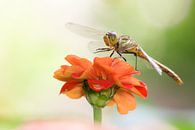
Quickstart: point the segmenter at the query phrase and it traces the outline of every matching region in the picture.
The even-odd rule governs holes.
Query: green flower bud
[[[88,84],[87,81],[84,81],[84,85],[83,86],[85,93],[87,101],[93,106],[99,107],[101,108],[105,107],[110,100],[111,100],[114,95],[116,91],[117,87],[114,85],[111,87],[105,90],[103,90],[99,92],[97,92],[91,89]]]

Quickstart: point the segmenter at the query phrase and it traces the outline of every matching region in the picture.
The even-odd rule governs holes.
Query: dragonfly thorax
[[[109,31],[111,32],[107,32],[104,36],[103,39],[104,37],[104,41],[106,45],[107,46],[112,47],[116,45],[118,43],[118,39],[117,34],[116,32]]]

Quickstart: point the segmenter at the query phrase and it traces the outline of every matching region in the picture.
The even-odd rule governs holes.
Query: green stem
[[[94,120],[94,124],[98,124],[101,125],[102,119],[102,109],[99,107],[93,106],[93,112]]]

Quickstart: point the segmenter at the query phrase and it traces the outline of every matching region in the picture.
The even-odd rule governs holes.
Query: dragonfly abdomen
[[[176,84],[182,85],[183,83],[183,82],[179,76],[173,71],[164,65],[154,59],[152,60],[161,68],[164,73],[165,73],[170,77],[178,83]]]

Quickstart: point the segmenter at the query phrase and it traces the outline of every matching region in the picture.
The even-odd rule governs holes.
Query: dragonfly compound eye
[[[104,37],[103,37],[105,45],[108,46],[110,46],[110,39],[108,33],[106,33]]]
[[[118,42],[117,33],[115,32],[108,32],[107,34],[110,41],[111,46],[113,46]]]

